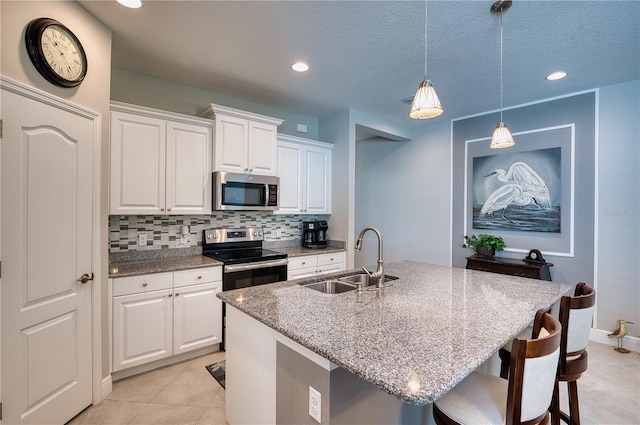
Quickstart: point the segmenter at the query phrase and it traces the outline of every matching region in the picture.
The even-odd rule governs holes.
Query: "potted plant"
[[[483,257],[492,258],[496,252],[504,250],[506,245],[502,237],[488,234],[480,234],[479,236],[473,235],[469,236],[465,234],[464,238],[465,242],[461,247],[473,249],[476,255]]]

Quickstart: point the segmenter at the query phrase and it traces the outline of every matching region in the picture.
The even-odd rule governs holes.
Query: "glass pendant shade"
[[[413,100],[409,116],[414,119],[427,119],[437,117],[444,112],[437,94],[430,80],[426,76],[422,82],[421,82]]]
[[[491,141],[490,148],[495,149],[506,148],[515,145],[515,142],[505,122],[500,121],[496,127],[493,133]]]

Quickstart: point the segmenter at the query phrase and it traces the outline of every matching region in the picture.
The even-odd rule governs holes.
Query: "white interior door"
[[[83,275],[92,276],[94,161],[93,151],[95,140],[93,119],[8,91],[3,88],[1,100],[4,132],[1,161],[2,204],[2,285],[1,290],[3,422],[13,424],[63,424],[92,403],[91,279],[82,284],[78,279]]]

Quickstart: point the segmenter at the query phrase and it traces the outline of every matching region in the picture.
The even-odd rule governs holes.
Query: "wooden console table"
[[[485,271],[509,275],[525,277],[549,281],[551,281],[550,270],[552,263],[539,263],[529,262],[522,260],[506,258],[485,258],[474,255],[475,256],[466,257],[467,261],[466,269]]]

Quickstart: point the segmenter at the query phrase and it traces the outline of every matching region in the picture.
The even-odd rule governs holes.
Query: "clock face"
[[[38,18],[29,23],[25,32],[25,41],[28,54],[34,66],[43,77],[53,84],[63,87],[75,87],[83,81],[87,71],[87,59],[83,48],[79,40],[69,29],[59,22],[49,18]]]
[[[58,25],[49,25],[43,32],[41,38],[41,46],[45,59],[53,71],[62,78],[71,81],[77,80],[82,74],[84,69],[78,41],[68,33],[65,29]]]

